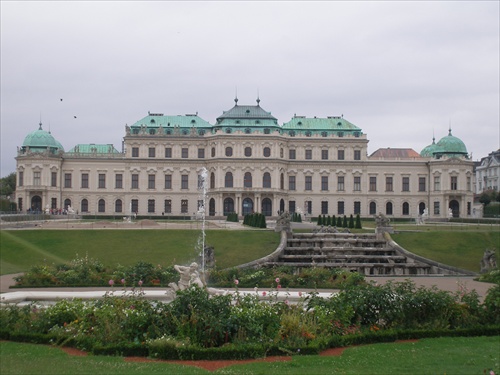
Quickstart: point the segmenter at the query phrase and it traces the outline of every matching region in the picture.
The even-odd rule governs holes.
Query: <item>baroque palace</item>
[[[221,218],[234,211],[240,215],[257,212],[273,218],[283,211],[304,213],[307,217],[322,215],[357,215],[365,217],[381,213],[393,218],[415,218],[422,214],[431,218],[471,217],[473,201],[473,164],[462,141],[450,133],[426,147],[419,153],[410,148],[380,149],[367,155],[368,139],[361,129],[340,116],[323,118],[295,116],[289,121],[280,125],[275,117],[261,107],[259,98],[256,105],[239,105],[236,98],[231,109],[222,113],[213,125],[195,114],[176,117],[153,112],[126,128],[121,152],[109,144],[79,144],[67,151],[40,123],[39,128],[26,136],[17,154],[17,178],[16,197],[19,210],[70,210],[82,215],[112,215],[127,216],[133,213],[144,216],[193,216],[200,206],[200,172],[206,168],[208,192],[205,211],[210,218]]]

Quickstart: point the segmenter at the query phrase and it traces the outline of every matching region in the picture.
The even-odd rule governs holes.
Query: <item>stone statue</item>
[[[375,215],[375,219],[376,221],[377,227],[388,227],[390,223],[390,219],[385,216],[384,214],[380,213],[377,215]]]
[[[228,293],[227,291],[213,288],[207,288],[205,284],[202,280],[198,271],[199,267],[197,263],[193,262],[190,266],[186,266],[174,265],[174,269],[180,274],[180,279],[177,284],[173,282],[169,284],[170,290],[167,290],[167,294],[173,295],[171,296],[174,297],[177,291],[181,291],[187,289],[191,286],[195,285],[201,288],[205,288],[210,295],[224,295]]]
[[[481,269],[480,268],[480,273],[486,273],[493,269],[497,268],[496,255],[494,250],[486,249],[484,253],[483,257],[480,263]]]
[[[281,213],[276,221],[276,224],[275,231],[278,232],[285,230],[287,233],[291,233],[291,228],[290,224],[291,220],[291,216],[289,212],[285,211],[286,212]]]

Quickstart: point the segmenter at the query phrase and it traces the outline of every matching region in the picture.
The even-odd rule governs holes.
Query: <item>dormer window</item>
[[[155,124],[155,120],[153,119],[151,119],[150,123],[153,124]]]
[[[228,134],[232,133],[232,129],[230,128],[226,128],[225,132]]]
[[[246,128],[245,131],[246,134],[250,134],[251,133],[251,129],[250,128]]]
[[[270,129],[269,128],[265,128],[264,130],[264,134],[270,134]]]

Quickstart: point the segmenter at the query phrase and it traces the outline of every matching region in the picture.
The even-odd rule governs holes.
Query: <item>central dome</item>
[[[440,154],[459,154],[466,155],[468,154],[467,149],[463,141],[458,138],[453,136],[450,129],[448,135],[440,139],[437,144],[438,148],[436,151]]]

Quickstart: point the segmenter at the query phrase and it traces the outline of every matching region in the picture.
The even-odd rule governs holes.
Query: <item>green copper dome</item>
[[[450,128],[448,135],[444,137],[437,143],[438,149],[437,151],[440,155],[451,154],[467,155],[468,153],[465,145],[462,140],[452,135]]]
[[[57,153],[59,150],[64,151],[64,149],[60,142],[59,142],[48,132],[42,129],[42,123],[39,124],[39,129],[32,132],[25,137],[22,147],[23,151],[28,149],[32,152],[43,152],[49,149],[51,153]]]
[[[420,153],[421,156],[424,157],[433,157],[435,152],[437,152],[439,149],[435,142],[435,138],[433,136],[433,139],[432,144],[429,145],[424,148]]]

